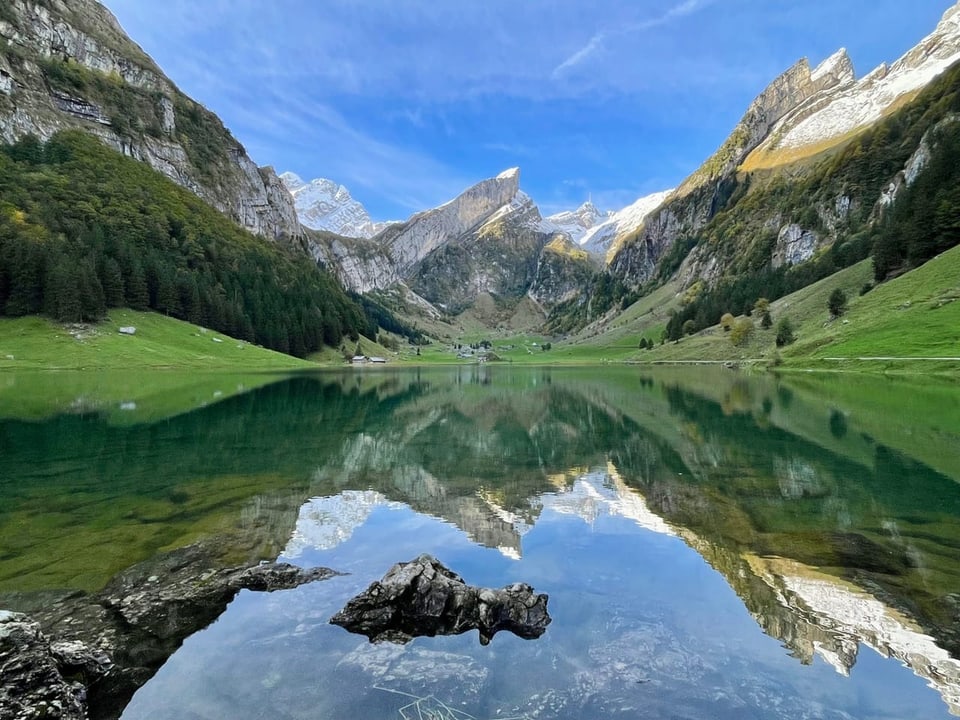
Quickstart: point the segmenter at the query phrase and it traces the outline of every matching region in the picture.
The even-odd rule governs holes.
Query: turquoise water
[[[154,423],[122,424],[108,408],[87,414],[53,411],[44,419],[0,421],[0,595],[64,588],[99,589],[112,574],[158,551],[215,536],[231,559],[272,558],[334,568],[350,574],[287,592],[241,594],[213,625],[189,638],[132,700],[124,718],[510,718],[652,717],[657,718],[935,718],[960,714],[960,494],[955,447],[960,447],[959,390],[951,385],[752,377],[724,370],[644,372],[629,368],[527,369],[469,367],[418,371],[332,373],[286,379]],[[542,638],[528,642],[502,632],[485,648],[475,634],[376,645],[327,623],[331,615],[396,562],[408,560],[429,551],[472,584],[498,587],[522,580],[549,594],[552,623]]]

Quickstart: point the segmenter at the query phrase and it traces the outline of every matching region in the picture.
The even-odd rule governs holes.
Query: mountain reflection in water
[[[176,694],[191,697],[189,675],[227,651],[252,674],[267,672],[245,657],[251,645],[278,653],[285,696],[300,686],[291,665],[321,661],[335,677],[423,697],[457,687],[478,707],[531,716],[624,712],[632,703],[733,717],[749,709],[759,717],[792,717],[814,696],[823,717],[928,716],[933,711],[909,684],[861,648],[900,662],[937,692],[951,714],[960,715],[960,470],[954,448],[960,445],[960,391],[952,386],[853,380],[840,387],[812,379],[747,378],[728,371],[542,370],[473,367],[431,371],[329,374],[285,380],[154,424],[115,426],[109,416],[57,416],[45,421],[0,421],[0,537],[11,550],[0,555],[2,589],[95,588],[107,579],[96,551],[116,537],[130,538],[121,561],[129,565],[150,549],[212,532],[228,537],[232,552],[329,565],[355,574],[269,600],[275,621],[250,616],[259,601],[241,596],[216,625],[192,638],[134,699],[128,717],[157,717],[157,694],[186,683]],[[504,677],[490,658],[449,640],[397,649],[346,643],[321,627],[352,590],[422,551],[434,551],[469,582],[496,586],[522,579],[550,593],[555,622],[533,649],[495,640],[501,662],[526,668],[517,678]],[[719,587],[691,563],[692,550],[710,565],[761,629],[801,662],[782,667],[741,626]],[[368,692],[338,699],[370,717],[394,715],[401,696]],[[817,658],[857,682],[877,697],[857,698],[819,674]],[[33,561],[59,546],[74,575]],[[196,706],[220,707],[198,687]],[[221,693],[245,696],[236,685],[224,684]],[[68,498],[84,498],[79,513]],[[817,672],[805,679],[799,663]],[[297,650],[298,637],[315,639]]]

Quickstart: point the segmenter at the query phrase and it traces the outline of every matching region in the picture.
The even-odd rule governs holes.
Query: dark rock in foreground
[[[387,641],[405,644],[414,637],[461,634],[475,628],[479,630],[481,644],[486,645],[498,631],[507,630],[525,639],[533,639],[542,636],[551,620],[547,610],[548,595],[535,593],[529,585],[519,583],[497,590],[467,586],[462,578],[428,555],[422,555],[414,561],[394,565],[381,581],[375,582],[365,591],[351,601],[329,621],[354,633],[366,635],[372,642]]]
[[[58,652],[41,631],[39,625],[23,614],[0,611],[0,714],[1,718],[58,718],[82,720],[86,718],[86,691],[84,685],[65,672],[77,659],[72,656],[76,648],[66,647],[68,658]],[[106,663],[97,672],[105,673],[110,663]]]
[[[197,544],[167,553],[135,566],[116,576],[100,594],[70,593],[54,599],[46,595],[37,598],[33,607],[26,597],[0,598],[0,604],[13,602],[29,614],[0,611],[0,720],[23,720],[45,718],[109,720],[118,717],[136,690],[145,683],[188,636],[212,623],[242,589],[266,591],[288,589],[338,574],[326,568],[304,569],[282,563],[224,568],[210,548]]]

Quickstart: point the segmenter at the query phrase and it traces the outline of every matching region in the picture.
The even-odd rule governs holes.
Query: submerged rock
[[[366,635],[372,642],[387,641],[405,644],[414,637],[461,634],[475,628],[479,630],[481,644],[486,645],[498,631],[507,630],[525,639],[533,639],[542,636],[551,620],[547,610],[548,595],[535,593],[529,585],[517,583],[498,590],[468,586],[462,578],[429,555],[422,555],[415,560],[393,566],[380,581],[375,582],[365,591],[352,600],[329,621],[354,633]]]
[[[0,611],[0,720],[25,720],[29,718],[90,718],[102,720],[119,717],[134,692],[146,682],[187,637],[212,623],[242,589],[271,592],[328,578],[338,573],[326,568],[304,569],[284,563],[271,562],[252,566],[223,567],[216,550],[199,543],[154,557],[115,576],[103,591],[94,595],[71,593],[55,598],[44,595],[32,601],[24,596],[0,597],[0,605],[11,603],[27,610],[30,615]]]

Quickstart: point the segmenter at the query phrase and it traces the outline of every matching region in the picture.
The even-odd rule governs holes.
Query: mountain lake
[[[242,590],[213,623],[187,637],[122,709],[123,720],[254,718],[470,719],[547,718],[946,718],[960,716],[960,385],[946,381],[806,373],[753,375],[721,368],[520,368],[474,365],[431,369],[365,369],[284,376],[12,373],[0,378],[0,609],[28,612],[64,596],[100,592],[116,574],[168,551],[199,542],[216,545],[224,564],[279,559],[302,567],[325,566],[345,574],[271,594]],[[375,644],[328,623],[332,615],[396,563],[430,553],[473,585],[498,588],[521,581],[548,595],[552,622],[541,638],[527,641],[502,631],[485,647],[473,633]]]

